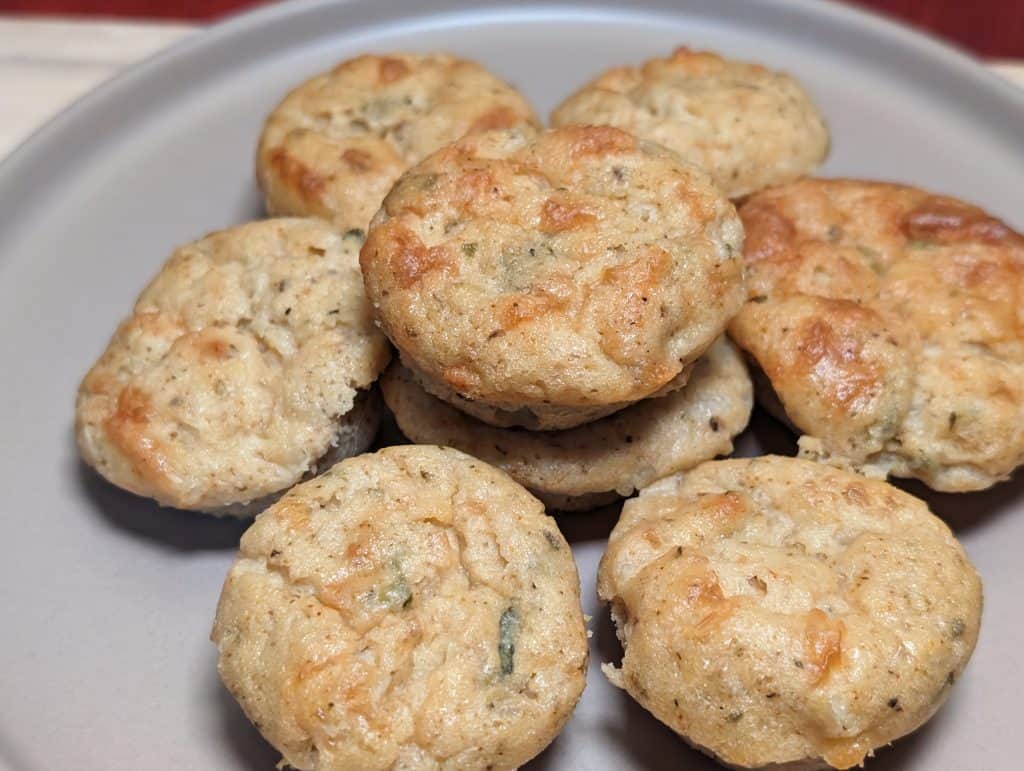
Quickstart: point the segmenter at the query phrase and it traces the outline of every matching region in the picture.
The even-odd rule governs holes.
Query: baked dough
[[[612,502],[660,478],[732,451],[732,439],[747,426],[753,402],[752,386],[740,353],[723,337],[697,362],[687,386],[663,397],[644,400],[597,421],[562,431],[540,432],[498,428],[484,424],[427,394],[397,361],[381,376],[381,391],[402,432],[414,442],[450,445],[503,469],[554,510],[587,510]]]
[[[872,752],[922,725],[942,704],[967,663],[977,641],[982,605],[981,579],[947,526],[930,513],[925,503],[881,481],[800,459],[767,456],[711,462],[655,483],[626,503],[599,568],[598,593],[611,608],[625,652],[621,668],[604,667],[611,681],[694,745],[731,767],[784,769],[849,768],[859,765]]]
[[[527,415],[521,423],[535,429],[563,429],[596,419],[649,396],[682,386],[686,369],[710,347],[743,301],[742,230],[734,209],[702,173],[669,151],[610,127],[569,127],[539,134],[514,129],[471,135],[429,157],[401,177],[373,222],[361,255],[364,281],[382,327],[426,389],[441,399],[453,391],[467,400],[505,411],[504,418]],[[482,409],[473,415],[486,422],[491,412]]]
[[[540,123],[524,97],[479,64],[442,53],[425,54],[397,53],[385,55],[364,55],[344,62],[296,87],[269,115],[260,139],[257,157],[257,176],[270,214],[317,216],[332,220],[341,230],[364,230],[391,186],[408,167],[468,132]]]
[[[615,126],[644,139],[660,143],[705,169],[729,198],[738,198],[769,186],[788,182],[813,171],[827,157],[829,134],[823,118],[808,94],[792,76],[757,64],[724,58],[714,53],[693,51],[683,46],[666,58],[654,58],[637,67],[619,67],[608,71],[565,100],[552,114],[552,125],[599,124]]]
[[[218,645],[220,677],[267,740],[283,755],[283,762],[301,771],[443,771],[517,768],[548,746],[568,719],[584,687],[588,655],[576,567],[568,545],[539,502],[505,474],[456,450],[427,446],[398,446],[343,461],[322,476],[295,488],[259,517],[241,540],[241,550],[223,588],[211,639]]]
[[[740,209],[747,233],[748,301],[730,325],[730,334],[764,372],[790,421],[802,432],[801,449],[806,457],[853,468],[872,476],[916,477],[938,491],[956,492],[984,489],[1005,478],[1024,461],[1024,237],[980,209],[958,200],[906,186],[854,180],[809,179],[754,195]]]
[[[378,419],[378,400],[358,394],[371,386],[390,358],[387,340],[373,325],[358,269],[359,238],[339,235],[329,224],[318,220],[280,219],[250,223],[221,231],[177,249],[142,294],[78,389],[76,431],[82,458],[113,484],[166,505],[221,514],[252,514],[252,503],[259,505],[338,456],[362,452],[373,439]]]

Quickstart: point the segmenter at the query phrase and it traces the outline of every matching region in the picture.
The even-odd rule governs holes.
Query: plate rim
[[[9,180],[44,154],[48,143],[58,141],[62,133],[74,129],[76,123],[86,121],[91,114],[100,114],[109,103],[141,86],[154,74],[197,53],[203,53],[235,37],[244,36],[257,29],[269,27],[281,20],[319,13],[334,8],[369,6],[395,8],[398,13],[389,13],[393,20],[398,20],[410,10],[409,17],[433,13],[419,3],[381,0],[290,0],[238,11],[210,24],[125,68],[60,109],[19,142],[0,162],[0,193],[9,184]],[[903,47],[921,57],[932,60],[962,75],[975,80],[996,98],[1004,100],[1024,118],[1024,89],[1017,87],[986,67],[982,60],[961,47],[878,11],[844,4],[836,0],[741,0],[758,11],[830,19],[851,24],[856,32],[873,34],[881,41]],[[548,8],[569,12],[619,11],[625,13],[658,10],[652,0],[633,1],[623,8],[610,0],[580,0],[576,2],[539,2],[520,7],[505,0],[473,4],[439,0],[438,5],[452,6],[445,12],[472,9],[513,10],[520,14]],[[693,8],[716,5],[714,0],[709,2],[684,0],[667,12],[671,15],[686,15]]]
[[[81,159],[69,170],[53,158],[56,150],[65,156],[73,150],[65,145],[100,117],[101,124],[119,116],[104,114],[114,106],[130,103],[152,78],[184,63],[196,53],[231,44],[292,17],[307,15],[313,18],[326,10],[376,5],[385,19],[362,22],[371,27],[399,21],[407,14],[410,19],[430,16],[435,11],[446,16],[479,9],[483,5],[525,14],[550,9],[586,14],[617,9],[624,16],[651,11],[683,17],[695,12],[720,16],[723,12],[713,10],[716,0],[680,0],[670,9],[667,2],[643,0],[633,5],[619,6],[611,0],[580,0],[565,2],[540,1],[517,7],[512,0],[505,0],[475,6],[466,0],[429,0],[430,7],[380,0],[298,0],[246,11],[209,26],[127,68],[60,111],[25,139],[0,164],[0,195],[14,203],[23,198],[19,206],[0,207],[0,271],[12,261],[1,245],[17,245],[21,228],[17,219],[20,207],[44,201],[55,176],[63,171],[74,177],[78,167],[105,150],[102,137],[89,137]],[[935,76],[958,72],[963,79],[948,87],[954,91],[969,83],[979,86],[978,99],[988,98],[1004,106],[1005,112],[1024,126],[1024,91],[1006,82],[969,55],[948,44],[872,12],[817,0],[742,0],[766,14],[779,13],[790,17],[811,14],[815,19],[850,21],[860,33],[878,38],[890,46],[905,46],[907,55],[923,64],[940,63]],[[237,66],[237,53],[222,59],[223,71]],[[1024,132],[1020,132],[1021,154],[1024,158]],[[30,179],[33,169],[40,169],[39,179]],[[337,29],[324,34],[341,34]]]

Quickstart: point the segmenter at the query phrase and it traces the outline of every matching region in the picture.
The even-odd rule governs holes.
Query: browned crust
[[[764,456],[711,462],[654,483],[625,504],[598,571],[598,595],[609,604],[625,653],[620,669],[605,665],[606,676],[672,729],[726,765],[737,768],[856,767],[880,747],[918,728],[940,707],[963,672],[976,644],[982,609],[982,582],[952,532],[918,500],[882,482],[800,459]]]
[[[393,53],[385,55],[367,54],[348,60],[294,88],[269,115],[261,135],[256,159],[257,177],[270,214],[316,216],[332,220],[341,230],[365,229],[390,188],[403,171],[432,152],[467,133],[524,125],[539,126],[539,121],[522,95],[478,64],[446,54]]]
[[[1024,456],[1024,361],[1024,238],[1007,225],[974,205],[911,187],[877,182],[836,179],[806,180],[752,196],[740,209],[747,236],[748,302],[729,326],[731,335],[762,367],[796,427],[817,442],[814,456],[849,463],[880,473],[917,477],[939,490],[960,491],[984,488],[1004,478],[1024,460]]]
[[[741,236],[729,202],[700,174],[663,149],[612,128],[572,126],[535,136],[516,130],[472,135],[438,152],[407,172],[393,187],[372,225],[360,258],[367,290],[383,328],[418,374],[463,397],[502,411],[564,412],[540,428],[567,428],[593,418],[597,407],[629,404],[665,388],[708,348],[731,315],[743,290],[737,250]]]
[[[620,128],[641,139],[660,143],[706,170],[729,198],[737,199],[771,185],[788,182],[812,171],[826,157],[829,141],[827,128],[811,98],[792,77],[757,64],[724,58],[714,53],[680,47],[668,57],[655,57],[636,67],[617,67],[607,71],[568,97],[552,112],[551,123],[555,126],[600,124]]]

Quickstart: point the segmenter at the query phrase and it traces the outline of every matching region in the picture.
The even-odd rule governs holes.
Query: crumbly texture
[[[595,408],[617,409],[663,390],[711,345],[743,301],[742,228],[734,209],[702,172],[680,161],[674,153],[610,127],[568,127],[538,135],[512,129],[469,136],[429,157],[400,178],[374,220],[360,257],[366,286],[382,327],[411,367],[440,386],[432,392],[443,396],[446,390],[510,413],[529,411],[531,428],[564,429],[595,418]]]
[[[1024,461],[1024,237],[973,205],[910,187],[852,180],[806,180],[756,195],[740,208],[747,232],[748,301],[730,325],[730,333],[761,367],[793,424],[804,434],[800,448],[808,457],[854,468],[872,476],[916,477],[937,490],[954,492],[982,489],[1004,479]]]
[[[351,416],[358,392],[371,386],[390,358],[386,338],[374,327],[358,268],[359,239],[343,236],[319,220],[282,219],[256,222],[218,232],[177,249],[138,299],[132,315],[120,325],[104,353],[82,381],[77,398],[76,433],[83,459],[114,484],[169,506],[221,513],[246,513],[247,505],[295,484],[327,454],[365,449],[377,424],[376,403]]]
[[[546,748],[567,721],[584,687],[588,656],[577,571],[568,545],[537,500],[503,473],[453,449],[425,446],[399,446],[344,461],[320,477],[297,487],[259,517],[241,540],[241,551],[224,584],[211,637],[219,650],[220,677],[262,734],[294,769],[323,771],[515,769]]]
[[[312,478],[341,460],[365,452],[374,443],[381,425],[384,410],[379,389],[375,386],[369,389],[358,391],[351,409],[338,419],[333,443],[324,454],[315,460],[299,481],[304,481]],[[282,489],[257,499],[229,504],[206,511],[221,516],[252,517],[261,512],[277,501],[287,489]]]
[[[667,475],[693,467],[702,462],[732,451],[732,439],[747,426],[752,406],[752,386],[738,351],[723,337],[697,363],[690,381],[685,387],[661,398],[644,400],[602,420],[559,432],[534,432],[496,428],[481,423],[425,393],[399,363],[393,364],[381,379],[381,391],[402,432],[413,441],[453,446],[500,468],[558,510],[583,510],[610,502]]]
[[[678,48],[670,57],[651,59],[639,67],[621,67],[610,70],[569,97],[552,113],[552,125],[603,124],[614,126],[677,151],[683,157],[707,170],[717,185],[732,199],[775,185],[788,182],[812,171],[826,158],[830,138],[822,116],[804,89],[789,75],[756,64],[722,58],[714,53]]]
[[[766,456],[707,463],[656,483],[626,503],[599,568],[598,592],[611,608],[625,652],[620,670],[606,664],[605,673],[666,725],[723,762],[739,768],[852,768],[880,747],[919,727],[940,707],[964,669],[977,641],[982,605],[981,580],[948,527],[919,500],[885,483],[801,459]]]
[[[271,214],[317,216],[332,220],[340,229],[365,229],[389,189],[405,169],[468,132],[540,123],[523,95],[476,63],[440,53],[423,55],[395,53],[383,56],[365,55],[343,62],[329,72],[314,77],[288,94],[268,117],[257,151],[257,176]]]

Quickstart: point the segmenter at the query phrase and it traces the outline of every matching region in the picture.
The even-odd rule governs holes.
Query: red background
[[[853,4],[872,8],[931,32],[982,57],[1024,58],[1024,0],[848,0]],[[13,12],[33,14],[55,14],[174,19],[183,20],[211,20],[226,14],[259,4],[259,0],[0,0],[0,12]]]

